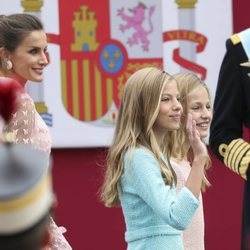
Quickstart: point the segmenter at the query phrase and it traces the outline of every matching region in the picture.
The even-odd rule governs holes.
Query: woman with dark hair
[[[43,70],[48,65],[47,46],[47,37],[42,24],[38,18],[32,15],[26,14],[13,14],[8,16],[0,15],[0,83],[5,81],[16,80],[24,90],[28,80],[35,82],[41,82],[43,78]],[[4,126],[4,132],[12,134],[15,143],[27,144],[50,155],[51,145],[51,139],[49,130],[44,122],[36,110],[32,99],[25,91],[18,96],[18,106],[16,111],[8,123]],[[51,217],[50,229],[52,238],[51,243],[51,249],[72,249],[62,234],[65,229],[56,225]]]

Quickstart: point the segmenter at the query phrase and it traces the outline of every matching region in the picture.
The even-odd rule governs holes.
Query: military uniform
[[[250,162],[250,138],[246,140],[243,140],[243,126],[250,130],[250,43],[250,28],[239,33],[234,35],[226,41],[226,52],[221,66],[215,98],[214,105],[214,115],[211,126],[210,137],[210,146],[212,150],[223,163],[233,171],[246,180],[245,185],[243,207],[242,234],[242,250],[250,250],[250,170],[249,166]]]

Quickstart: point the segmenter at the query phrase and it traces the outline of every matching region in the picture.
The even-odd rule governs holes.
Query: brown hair
[[[9,52],[14,52],[15,50],[30,33],[31,32],[37,30],[43,30],[43,26],[41,22],[36,16],[28,14],[22,13],[18,13],[20,14],[14,14],[6,16],[7,15],[0,15],[0,47],[6,48]]]

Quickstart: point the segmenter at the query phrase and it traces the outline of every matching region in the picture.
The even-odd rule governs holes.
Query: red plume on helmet
[[[11,116],[15,111],[17,106],[17,101],[18,93],[22,92],[23,90],[22,86],[16,81],[10,78],[8,78],[0,77],[0,116],[7,122],[10,120]]]

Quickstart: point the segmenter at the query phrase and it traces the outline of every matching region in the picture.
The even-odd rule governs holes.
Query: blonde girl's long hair
[[[177,160],[180,161],[187,158],[192,164],[193,157],[193,153],[189,143],[186,131],[186,115],[188,111],[188,107],[187,96],[195,89],[201,86],[206,90],[210,101],[211,101],[211,97],[210,92],[206,84],[198,77],[194,74],[189,72],[181,72],[172,76],[178,81],[178,87],[180,94],[181,102],[183,109],[183,113],[181,125],[179,130],[174,133],[173,138],[171,138],[171,142],[173,142],[171,151],[171,156]],[[202,182],[202,191],[205,191],[206,187],[211,186],[206,176],[206,171],[205,171]],[[206,162],[205,170],[211,166],[211,160],[209,157]]]
[[[129,150],[138,147],[144,147],[153,153],[158,163],[164,179],[167,184],[172,185],[176,182],[176,177],[173,171],[167,167],[161,157],[161,150],[157,143],[156,139],[153,132],[153,126],[158,114],[161,100],[161,96],[166,85],[170,81],[176,81],[169,74],[157,68],[149,67],[140,70],[131,75],[127,81],[124,88],[119,110],[118,118],[114,135],[114,139],[107,156],[107,167],[102,188],[101,189],[101,199],[105,204],[106,206],[111,207],[120,204],[118,194],[118,189],[119,181],[124,169],[124,155]],[[165,149],[166,153],[169,150]]]

